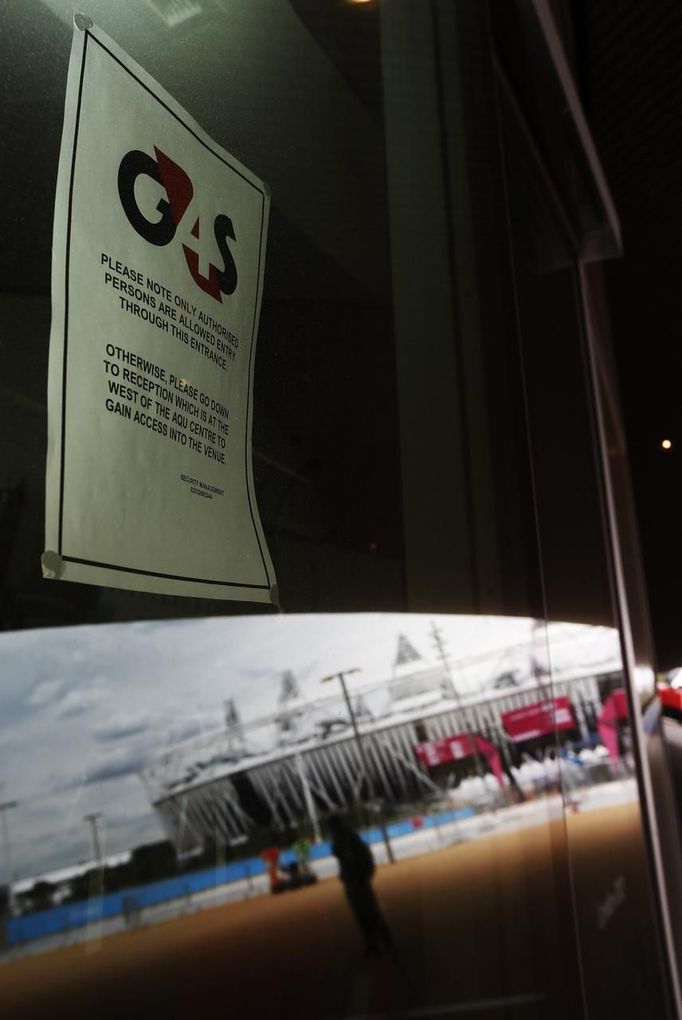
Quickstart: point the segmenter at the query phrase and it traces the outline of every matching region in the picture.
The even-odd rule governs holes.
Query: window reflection
[[[478,888],[470,907],[484,924],[515,921],[518,944],[538,953],[530,881],[555,882],[550,826],[564,804],[576,815],[630,802],[636,812],[636,791],[622,699],[618,635],[612,628],[559,622],[544,627],[530,618],[376,614],[192,620],[11,633],[2,638],[2,713],[8,725],[0,747],[5,826],[3,847],[6,987],[29,995],[26,958],[63,960],[66,971],[97,949],[115,966],[128,937],[142,927],[151,953],[155,926],[184,955],[190,928],[199,945],[215,929],[235,956],[243,924],[251,931],[254,975],[264,972],[272,925],[319,925],[328,965],[351,969],[339,979],[344,988],[366,953],[416,953],[413,926],[422,914],[430,919],[417,959],[424,1001],[450,1001],[463,991],[438,952],[424,972],[421,952],[439,938],[438,903],[459,912],[468,884],[487,879],[518,884],[508,921]],[[344,880],[344,833],[358,833],[374,861],[360,890]],[[521,969],[500,992],[548,995],[548,982]],[[88,996],[102,977],[98,968],[79,972],[79,995]],[[478,996],[501,979],[478,974],[469,992]],[[545,628],[552,640],[552,676],[542,658]],[[378,1004],[387,1009],[394,992],[371,984]],[[558,937],[553,904],[546,900],[544,924]],[[282,968],[300,965],[282,949]],[[559,943],[548,936],[546,952],[559,954]]]

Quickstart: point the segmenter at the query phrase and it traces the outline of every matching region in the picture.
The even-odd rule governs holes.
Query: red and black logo
[[[189,207],[194,194],[192,181],[184,170],[154,145],[155,159],[140,150],[129,151],[122,159],[118,173],[118,191],[123,208],[130,224],[140,236],[153,245],[165,246],[175,238],[176,231]],[[227,240],[236,241],[232,222],[227,215],[221,214],[214,218],[213,231],[216,245],[223,261],[222,270],[210,263],[207,277],[200,273],[198,253],[186,243],[182,243],[183,252],[190,273],[199,287],[218,301],[222,301],[222,294],[229,295],[235,291],[238,279],[236,265]],[[150,177],[164,188],[167,197],[160,199],[155,207],[162,217],[156,221],[149,221],[139,208],[135,194],[135,184],[141,174]],[[200,238],[201,220],[197,217],[189,233],[196,239]]]

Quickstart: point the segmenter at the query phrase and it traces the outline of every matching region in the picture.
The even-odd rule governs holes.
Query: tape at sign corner
[[[80,31],[87,31],[93,27],[93,23],[92,19],[83,13],[78,12],[74,13],[73,20],[75,28]]]
[[[61,577],[63,573],[64,565],[63,559],[57,552],[46,550],[41,557],[42,574],[43,578],[53,579],[57,579]]]

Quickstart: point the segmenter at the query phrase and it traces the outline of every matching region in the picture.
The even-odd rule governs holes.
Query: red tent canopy
[[[442,764],[461,760],[473,756],[475,750],[484,757],[496,778],[501,788],[504,788],[500,755],[496,747],[478,734],[473,734],[471,738],[468,734],[458,734],[432,741],[424,742],[414,746],[415,753],[422,764],[428,767],[434,767]]]

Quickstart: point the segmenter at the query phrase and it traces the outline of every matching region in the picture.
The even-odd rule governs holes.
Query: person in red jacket
[[[278,868],[280,853],[279,849],[274,846],[263,849],[260,855],[266,865],[269,879],[271,892],[275,892],[275,886],[280,882],[279,866]]]

